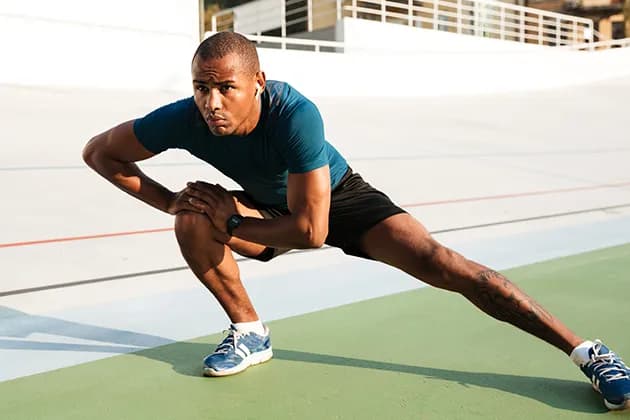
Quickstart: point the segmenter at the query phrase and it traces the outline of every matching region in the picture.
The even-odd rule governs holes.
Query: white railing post
[[[408,26],[413,26],[413,0],[408,0]]]
[[[574,43],[578,43],[578,25],[576,20],[574,20],[573,23],[573,41]]]
[[[342,4],[343,0],[336,0],[337,17],[337,21],[340,21],[342,18]]]
[[[480,4],[476,2],[473,1],[474,15],[473,29],[475,37],[480,35],[480,22],[481,14],[479,8],[480,10]]]
[[[283,39],[286,38],[287,33],[286,32],[286,0],[280,0],[281,8],[280,12],[281,26],[281,36]],[[283,41],[281,44],[281,49],[286,49],[286,42]]]
[[[525,14],[524,9],[520,9],[519,29],[520,41],[521,43],[525,43]]]
[[[433,2],[434,7],[433,8],[433,29],[436,30],[437,30],[438,24],[439,4],[439,0],[432,0]]]
[[[386,22],[386,0],[381,0],[381,22]]]
[[[543,34],[542,30],[543,24],[543,15],[541,14],[539,14],[538,25],[538,41],[539,45],[543,45]]]
[[[314,0],[307,0],[307,31],[312,33],[313,29],[313,12],[312,8],[313,6],[312,1]]]
[[[213,15],[211,19],[211,27],[213,32],[217,32],[217,19],[216,15]]]
[[[462,33],[462,0],[457,0],[457,19],[456,25],[457,27],[457,33],[460,34]]]
[[[357,0],[352,0],[352,16],[353,18],[357,18]]]
[[[556,17],[556,46],[560,46],[561,44],[561,21],[559,17]]]
[[[500,31],[499,29],[500,34],[500,38],[502,41],[505,37],[505,10],[503,6],[500,6]]]

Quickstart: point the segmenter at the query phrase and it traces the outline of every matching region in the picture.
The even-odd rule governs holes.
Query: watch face
[[[234,228],[235,229],[236,228],[242,223],[243,217],[237,214],[231,215],[227,222],[227,233],[231,235]]]

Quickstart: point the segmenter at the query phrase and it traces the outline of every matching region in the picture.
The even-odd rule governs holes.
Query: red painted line
[[[19,242],[0,244],[0,248],[16,247],[51,243],[66,242],[72,241],[93,239],[132,235],[153,233],[170,231],[174,228],[159,228],[157,229],[152,229],[133,231],[111,233],[91,235],[71,237],[55,238],[43,240],[38,240]]]
[[[473,197],[422,202],[401,205],[403,207],[418,207],[467,202],[495,200],[531,196],[570,192],[623,187],[630,186],[630,182],[622,182],[618,183],[614,183],[589,186],[527,192]],[[163,232],[172,231],[174,228],[161,228],[157,229],[152,229],[111,233],[71,237],[57,238],[0,244],[0,248],[5,248],[34,245],[94,239],[122,236]]]

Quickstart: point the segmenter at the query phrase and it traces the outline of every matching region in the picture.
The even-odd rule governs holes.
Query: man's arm
[[[328,221],[331,193],[329,167],[325,166],[302,174],[289,174],[287,186],[287,203],[292,214],[268,220],[262,220],[246,218],[240,226],[234,230],[233,235],[239,238],[281,248],[318,248],[323,245],[328,233]]]
[[[329,166],[328,165],[303,173],[289,174],[287,186],[287,203],[292,214],[271,219],[260,219],[247,217],[240,226],[233,231],[233,236],[248,241],[279,248],[295,248],[300,249],[321,247],[324,243],[328,233],[328,219],[331,195]],[[227,218],[235,212],[234,199],[229,193],[220,187],[204,183],[190,183],[189,194],[194,196],[193,204],[206,213],[218,230],[225,232]],[[226,242],[229,246],[229,237],[226,233]]]
[[[83,160],[94,170],[117,187],[152,206],[170,214],[174,214],[178,211],[185,210],[200,211],[188,203],[188,196],[183,197],[184,192],[174,193],[145,175],[134,162],[145,160],[155,155],[149,151],[136,138],[133,128],[134,121],[129,121],[119,125],[96,136],[87,143],[83,151]]]

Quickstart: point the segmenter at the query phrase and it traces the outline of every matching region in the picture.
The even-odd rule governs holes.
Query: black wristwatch
[[[233,230],[240,226],[244,219],[244,217],[238,214],[234,214],[228,218],[226,224],[227,228],[227,232],[231,237],[233,233]]]

